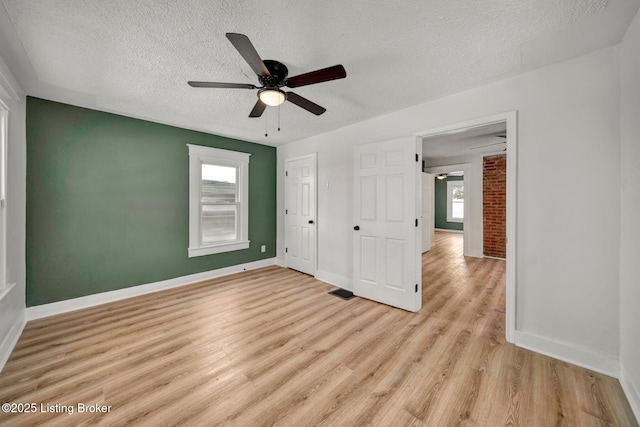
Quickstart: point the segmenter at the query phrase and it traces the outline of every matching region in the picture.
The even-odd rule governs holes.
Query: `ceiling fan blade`
[[[267,77],[271,75],[264,63],[249,39],[246,35],[235,33],[226,33],[226,36],[253,70],[258,76]]]
[[[317,104],[316,104],[309,100],[292,92],[287,92],[287,100],[304,109],[316,115],[320,115],[324,113],[326,109]]]
[[[263,113],[267,106],[267,105],[263,103],[259,98],[258,100],[250,113],[249,117],[251,118],[255,118],[260,117]]]
[[[295,76],[289,78],[286,86],[292,88],[324,82],[344,78],[346,77],[346,71],[342,65],[336,65],[331,67],[330,67]]]
[[[231,83],[213,82],[191,81],[186,82],[192,87],[201,88],[227,88],[250,89],[255,89],[258,87],[251,84]]]

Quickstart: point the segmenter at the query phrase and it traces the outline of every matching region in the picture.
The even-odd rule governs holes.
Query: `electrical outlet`
[[[262,253],[266,252],[266,245],[262,245],[261,247],[261,251]]]

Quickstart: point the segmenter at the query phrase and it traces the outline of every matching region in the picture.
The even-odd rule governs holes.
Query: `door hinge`
[[[288,210],[286,208],[285,213],[286,214],[288,214]]]
[[[285,248],[285,252],[288,253],[288,248]]]
[[[418,153],[416,153],[415,158],[416,158],[416,162],[419,162],[419,157]]]
[[[285,171],[285,176],[288,176],[288,171]]]
[[[416,284],[415,287],[415,291],[417,294],[418,290],[418,284]]]
[[[418,220],[416,217],[415,222],[415,226],[418,227]]]

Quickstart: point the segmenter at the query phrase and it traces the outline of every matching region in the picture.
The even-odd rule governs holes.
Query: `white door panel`
[[[316,157],[314,155],[302,158],[289,160],[285,162],[286,175],[285,214],[286,233],[285,238],[285,262],[287,267],[315,276],[316,262],[316,164]]]
[[[359,296],[411,311],[417,311],[421,308],[420,279],[417,275],[419,254],[416,217],[419,170],[416,160],[416,143],[414,137],[355,147],[354,157],[354,293]]]

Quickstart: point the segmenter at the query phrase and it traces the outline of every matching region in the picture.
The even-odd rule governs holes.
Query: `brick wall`
[[[483,225],[484,231],[483,235],[484,255],[502,258],[506,258],[506,154],[500,155],[488,156],[483,158]]]

